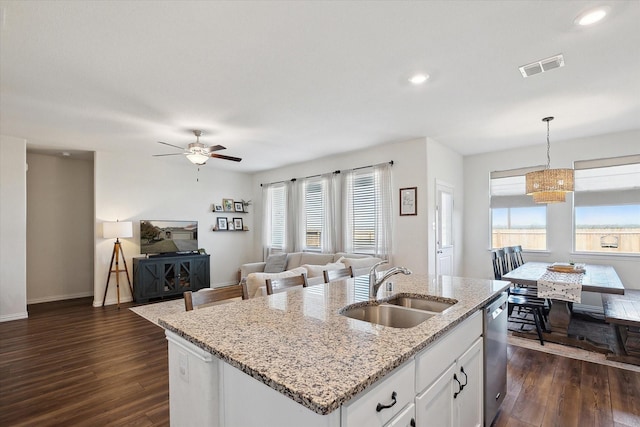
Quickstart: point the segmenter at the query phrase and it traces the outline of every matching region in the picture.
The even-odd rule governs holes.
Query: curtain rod
[[[288,181],[293,182],[297,181],[297,179],[307,179],[321,176],[323,174],[318,174],[314,175],[308,176],[301,178],[293,178],[289,180]],[[379,165],[384,164],[384,162],[378,164],[358,167],[356,168],[351,169],[353,170],[358,170],[367,168]],[[260,183],[260,186],[277,184],[287,182],[287,181],[288,180],[281,180],[283,181],[278,181],[265,184]],[[342,170],[337,170],[332,173],[335,174],[340,174]],[[394,161],[392,160],[387,163],[392,166],[394,165]]]

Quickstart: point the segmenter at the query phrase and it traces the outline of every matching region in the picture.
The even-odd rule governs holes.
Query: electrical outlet
[[[189,372],[188,359],[188,355],[184,353],[179,353],[179,374],[182,379],[186,382],[188,383],[189,381]]]

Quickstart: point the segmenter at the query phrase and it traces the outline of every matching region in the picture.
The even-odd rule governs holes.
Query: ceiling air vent
[[[547,58],[519,67],[519,69],[523,77],[527,77],[554,69],[559,68],[564,66],[564,59],[562,54],[561,54]]]

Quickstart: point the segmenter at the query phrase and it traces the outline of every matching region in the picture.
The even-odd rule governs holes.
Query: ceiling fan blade
[[[160,141],[156,141],[161,144],[162,144],[176,148],[180,149],[181,150],[185,150],[184,147],[180,147],[175,145]]]
[[[212,156],[210,157],[216,158],[233,161],[238,162],[239,162],[242,160],[241,158],[223,155],[213,153],[209,155]]]
[[[190,154],[188,153],[174,153],[170,154],[161,154],[151,155],[156,157],[165,156],[172,156],[179,155]]]
[[[208,149],[210,153],[213,152],[223,150],[227,148],[221,145],[214,145],[216,146],[212,146],[208,147]]]

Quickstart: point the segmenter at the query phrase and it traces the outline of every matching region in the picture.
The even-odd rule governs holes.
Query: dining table
[[[625,291],[624,286],[613,267],[608,265],[582,264],[574,272],[549,275],[555,264],[542,262],[527,262],[502,276],[502,280],[507,280],[519,286],[538,288],[538,297],[551,300],[548,316],[547,331],[543,332],[543,337],[545,341],[573,346],[606,354],[613,350],[610,346],[584,335],[578,335],[570,332],[570,324],[575,315],[573,308],[573,304],[580,301],[581,292],[591,292],[603,294],[616,294],[623,295]],[[516,335],[527,337],[532,334],[522,333]]]

